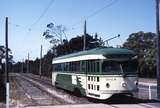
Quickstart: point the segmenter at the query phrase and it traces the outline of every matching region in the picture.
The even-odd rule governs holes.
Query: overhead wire
[[[75,30],[74,26],[75,26],[83,22],[83,21],[88,19],[96,15],[105,9],[110,7],[119,1],[117,0],[113,0],[108,4],[107,4],[101,8],[97,10],[88,16],[84,18],[78,22],[72,25],[71,29],[73,30],[74,28]]]
[[[73,30],[74,28],[75,30],[75,26],[78,25],[83,22],[83,21],[95,16],[96,15],[105,9],[110,7],[119,1],[117,0],[112,0],[111,2],[99,9],[95,11],[85,18],[82,19],[78,22],[72,25],[72,27],[70,27],[69,29],[70,31],[70,28]],[[44,18],[44,16],[47,12],[48,10],[55,1],[56,0],[51,0],[47,6],[39,17],[35,22],[31,24],[31,27],[28,27],[27,31],[32,31],[32,26],[36,25],[41,19],[43,16]],[[14,24],[10,22],[10,24],[16,27],[27,28],[27,27],[22,26],[18,24]]]
[[[53,2],[55,2],[55,0],[51,0],[47,6],[39,17],[35,22],[30,25],[32,26],[36,25],[47,12],[50,7],[52,6]]]
[[[47,12],[48,10],[51,6],[55,0],[51,0],[48,4],[47,6],[39,17],[35,22],[31,24],[31,27],[25,27],[21,25],[10,22],[9,23],[10,25],[21,28],[26,29],[28,30],[26,31],[32,31],[33,30],[32,26],[36,25]]]

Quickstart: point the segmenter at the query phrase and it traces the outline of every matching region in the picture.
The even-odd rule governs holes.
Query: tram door
[[[99,91],[99,76],[98,78],[99,70],[99,61],[97,60],[90,60],[86,61],[86,83],[87,93],[90,95],[94,95],[98,92],[96,91]]]

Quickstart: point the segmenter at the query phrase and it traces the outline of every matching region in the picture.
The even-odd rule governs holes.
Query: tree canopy
[[[149,32],[145,33],[141,31],[139,32],[130,34],[128,39],[127,40],[123,45],[124,48],[127,48],[133,50],[137,53],[139,62],[139,71],[141,76],[148,77],[155,77],[156,75],[156,34],[154,33]]]
[[[0,60],[5,59],[5,52],[6,48],[2,45],[0,45]],[[14,63],[12,54],[11,49],[8,49],[9,55],[9,61],[10,63]]]

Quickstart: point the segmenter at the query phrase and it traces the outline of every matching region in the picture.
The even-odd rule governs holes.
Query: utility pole
[[[83,51],[87,50],[86,49],[86,30],[87,32],[86,27],[86,21],[85,19],[84,26],[84,31],[83,44]]]
[[[28,52],[28,57],[27,68],[27,73],[29,73],[29,54]]]
[[[41,44],[40,56],[40,61],[39,70],[39,74],[41,78],[42,72],[42,46]]]
[[[5,54],[6,52],[5,59],[6,59],[5,64],[5,72],[6,86],[6,108],[9,108],[9,78],[8,65],[8,17],[6,17],[5,26],[5,41],[6,47]]]
[[[160,36],[159,23],[159,2],[160,4],[159,0],[156,0],[156,24],[157,38],[157,98],[160,99]]]
[[[23,58],[22,60],[22,68],[21,72],[23,73],[24,65],[23,66],[24,60]]]

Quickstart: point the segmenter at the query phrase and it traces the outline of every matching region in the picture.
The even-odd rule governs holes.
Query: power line
[[[106,5],[93,13],[86,18],[86,19],[90,19],[89,18],[94,16],[102,11],[107,8],[113,5],[117,2],[119,1],[117,0],[113,0],[112,2]]]
[[[22,30],[29,31],[40,31],[42,29],[36,28],[32,29],[34,28],[30,28],[26,26],[22,26],[22,25],[10,22],[7,24],[9,24],[14,27],[24,29]]]
[[[86,20],[96,15],[105,9],[110,7],[119,1],[117,0],[113,0],[112,2],[97,10],[85,18],[83,18],[83,20],[81,20],[73,25],[72,26],[71,28],[74,29],[74,25],[75,26],[79,24],[83,22],[81,21],[84,21],[84,19]]]
[[[33,23],[30,25],[32,26],[36,25],[40,20],[46,13],[51,6],[55,0],[51,0],[47,6],[37,20]],[[25,29],[26,28],[27,28],[28,31],[31,31],[33,29],[31,27],[25,27],[18,24],[12,23],[10,22],[8,23],[16,27],[20,27]]]
[[[36,25],[40,20],[46,13],[51,6],[55,0],[51,0],[45,9],[39,17],[31,26]]]

